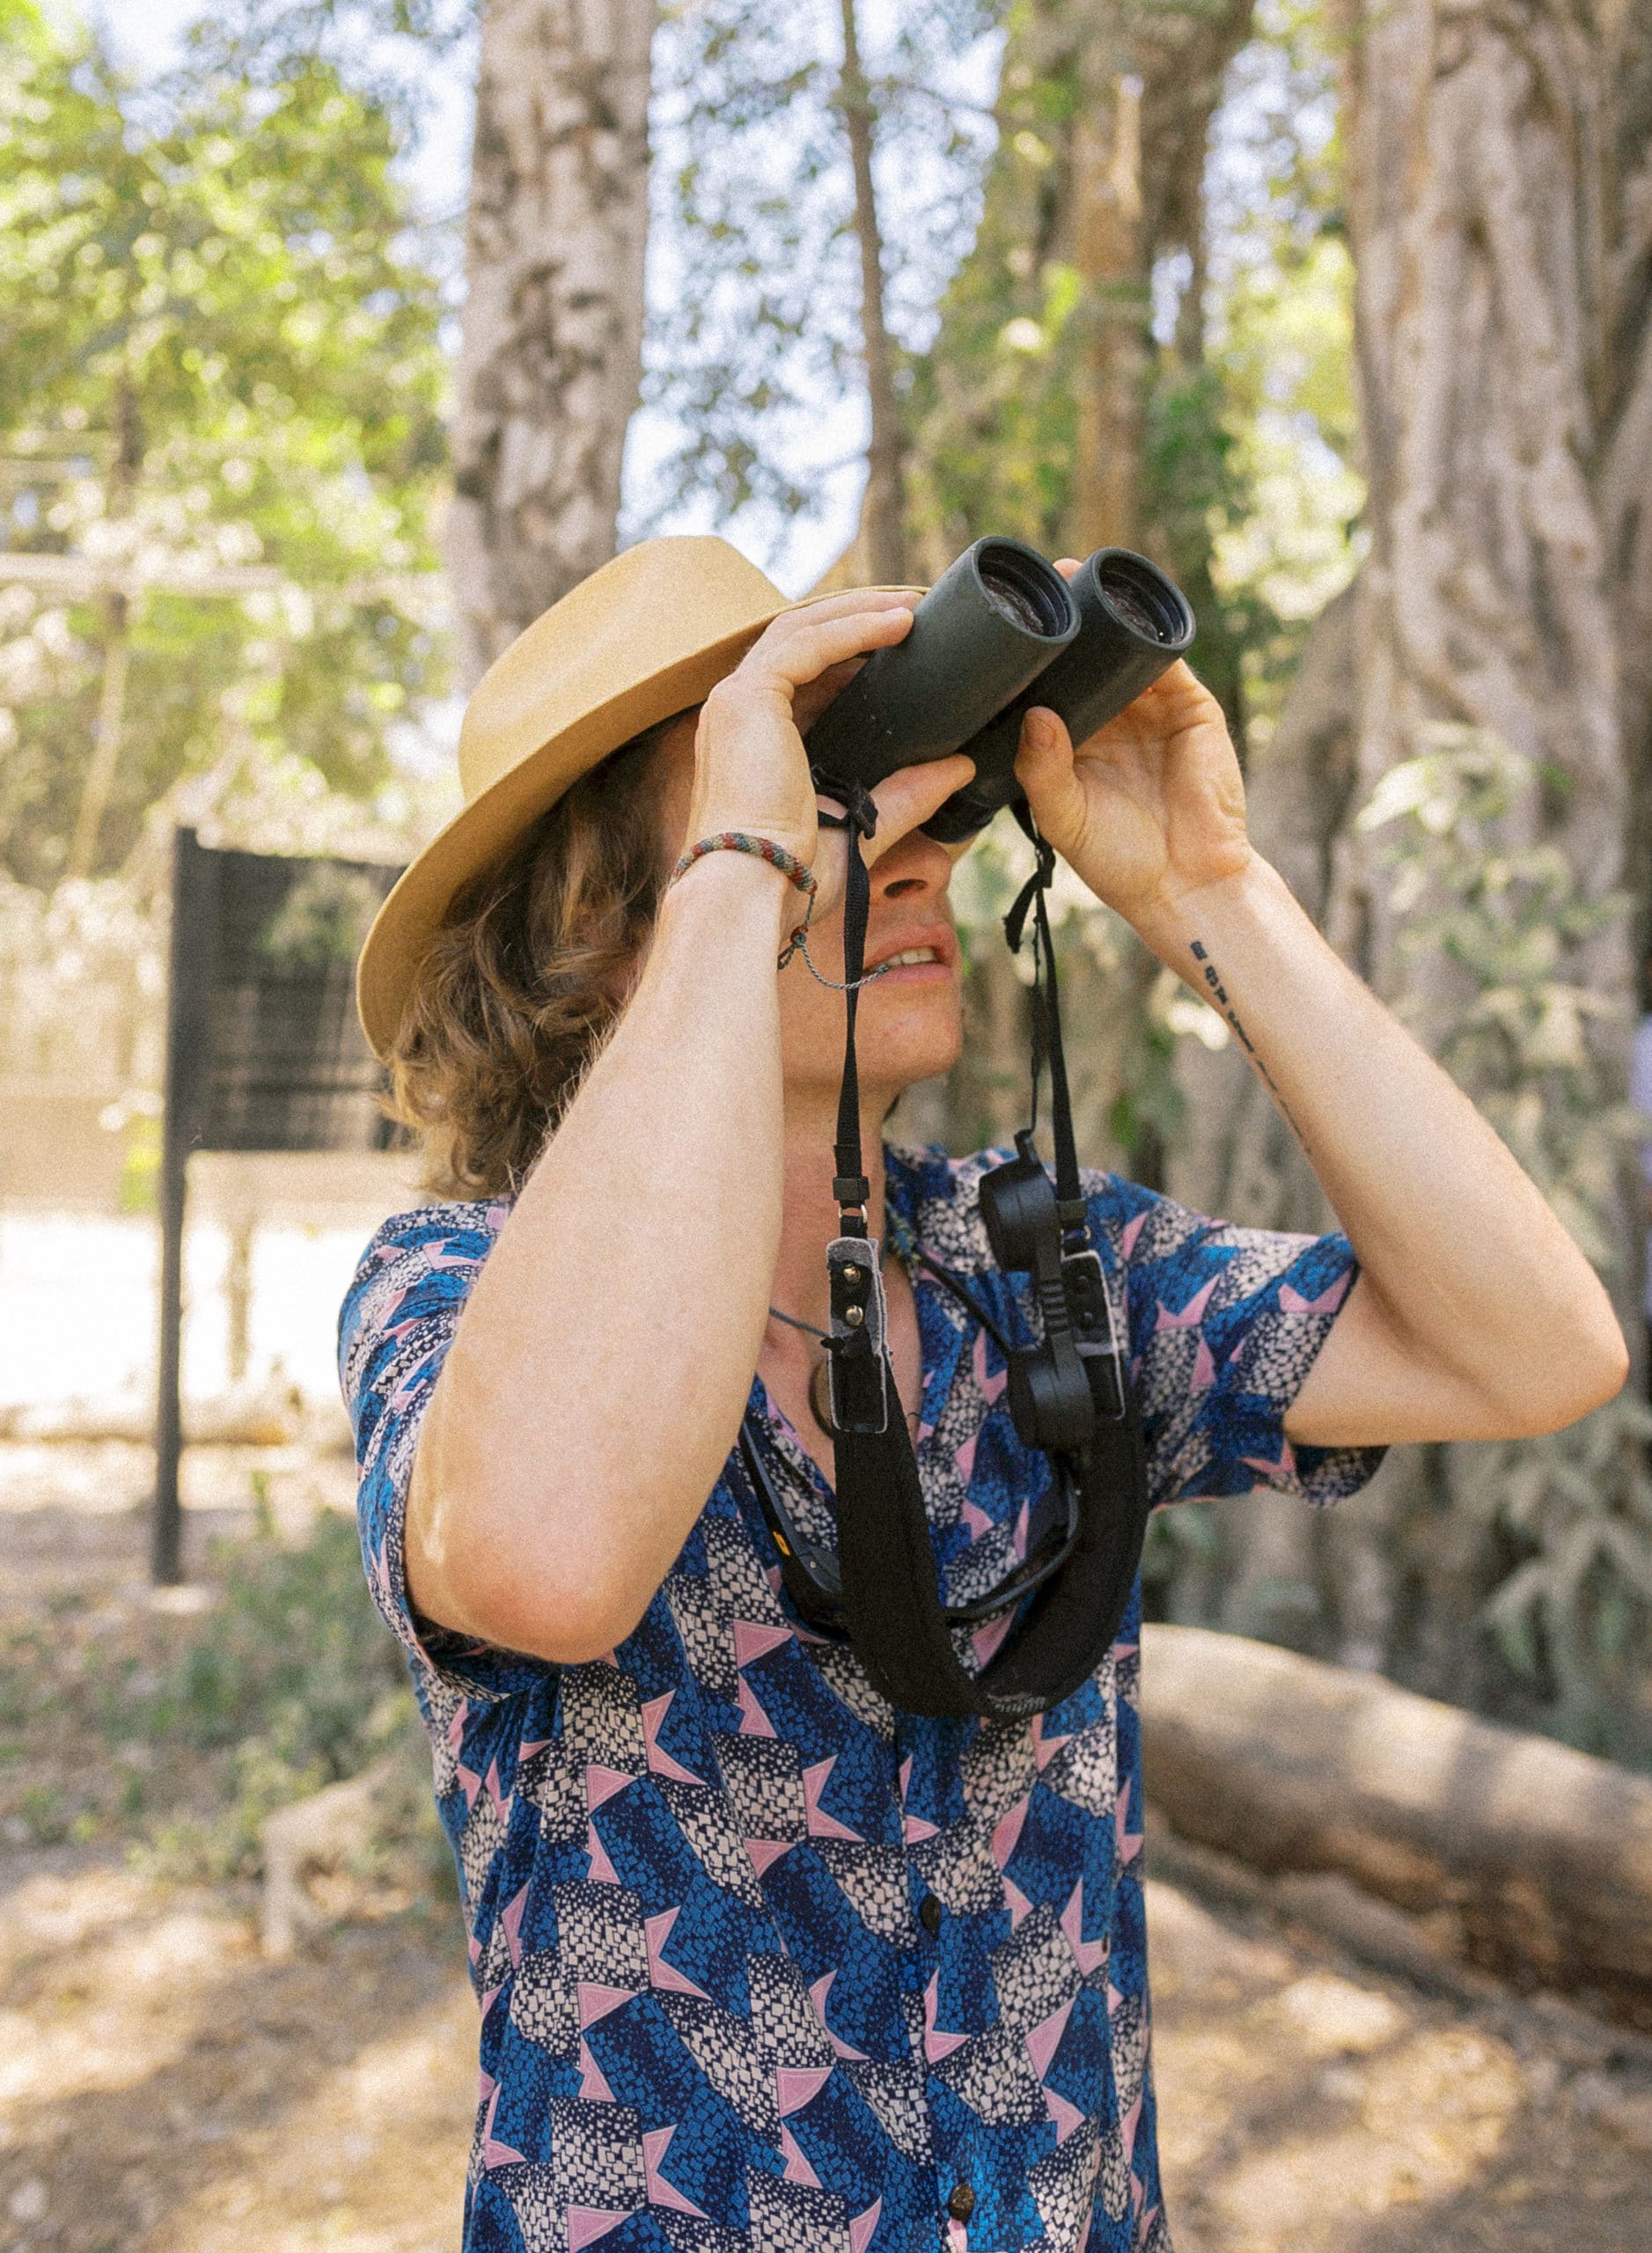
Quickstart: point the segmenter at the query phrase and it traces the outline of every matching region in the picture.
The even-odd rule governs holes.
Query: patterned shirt
[[[437,1800],[457,1858],[481,2022],[480,2096],[464,2217],[466,2253],[1167,2253],[1149,2069],[1138,1711],[1139,1586],[1112,1648],[1077,1693],[1027,1722],[916,1717],[889,1707],[849,1650],[802,1633],[781,1588],[776,1552],[736,1449],[638,1627],[601,1661],[559,1667],[440,1631],[413,1612],[403,1572],[403,1509],[420,1419],[474,1279],[510,1213],[504,1202],[432,1205],[387,1221],[368,1244],[340,1315],[340,1375],[356,1435],[363,1554],[376,1603],[406,1648],[434,1753]],[[1356,1271],[1348,1241],[1226,1228],[1110,1174],[1085,1174],[1091,1229],[1127,1339],[1156,1503],[1271,1487],[1325,1503],[1360,1486],[1381,1450],[1291,1447],[1281,1422]],[[1000,1352],[964,1307],[914,1263],[923,1378],[917,1449],[943,1601],[968,1603],[1014,1569],[1050,1469],[1014,1432]],[[965,1281],[1017,1344],[1037,1338],[1026,1282],[995,1269],[978,1213],[978,1176],[1009,1154],[886,1149],[889,1222]],[[757,1376],[749,1402],[804,1532],[831,1538],[830,1486]],[[983,1664],[1004,1631],[1000,1619],[959,1648]]]

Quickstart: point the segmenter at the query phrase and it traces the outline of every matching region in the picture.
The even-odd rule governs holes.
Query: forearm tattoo
[[[1257,1049],[1229,998],[1216,965],[1204,944],[1196,939],[1191,942],[1191,952],[1200,967],[1209,1005],[1216,1009],[1241,1042],[1283,1118],[1296,1138],[1305,1156],[1311,1156],[1311,1145],[1262,1056]]]

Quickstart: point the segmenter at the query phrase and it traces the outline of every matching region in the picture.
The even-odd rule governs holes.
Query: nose
[[[956,861],[966,846],[951,848],[927,835],[921,830],[914,830],[899,840],[870,870],[871,899],[909,901],[929,896],[943,897]]]

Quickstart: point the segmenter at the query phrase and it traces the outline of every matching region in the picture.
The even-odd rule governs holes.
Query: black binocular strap
[[[942,1606],[930,1533],[914,1454],[904,1427],[892,1419],[884,1434],[841,1432],[835,1440],[838,1553],[845,1624],[873,1686],[896,1708],[915,1714],[1023,1719],[1073,1694],[1099,1664],[1117,1633],[1134,1582],[1148,1521],[1146,1469],[1139,1416],[1132,1401],[1121,1419],[1098,1421],[1095,1440],[1080,1462],[1079,1532],[1064,1567],[1023,1600],[1024,1610],[988,1664],[973,1677],[959,1662]]]
[[[1006,939],[1012,953],[1020,952],[1029,908],[1035,914],[1034,1033],[1032,1059],[1032,1117],[1036,1126],[1039,1074],[1043,1058],[1047,1055],[1050,1068],[1056,1193],[1064,1228],[1072,1228],[1083,1218],[1083,1193],[1079,1177],[1061,1022],[1057,962],[1047,909],[1047,888],[1054,872],[1054,851],[1039,834],[1027,802],[1019,799],[1013,807],[1017,821],[1034,848],[1038,864],[1002,921]]]
[[[1094,1439],[1079,1460],[1079,1529],[1065,1567],[1024,1598],[1024,1610],[986,1667],[973,1677],[958,1660],[941,1601],[929,1528],[913,1443],[899,1413],[885,1414],[881,1430],[841,1423],[834,1435],[839,1562],[844,1624],[875,1687],[897,1708],[916,1714],[1022,1719],[1072,1694],[1096,1668],[1112,1642],[1130,1596],[1146,1529],[1146,1467],[1139,1418],[1127,1388],[1125,1416],[1098,1420]],[[870,1185],[863,1172],[855,1045],[857,989],[863,980],[870,889],[860,840],[875,833],[876,809],[863,788],[817,774],[818,789],[845,806],[843,817],[820,815],[822,825],[848,830],[844,923],[845,1056],[835,1141],[833,1192],[842,1235],[864,1237]],[[1064,1228],[1082,1223],[1083,1215],[1056,999],[1054,958],[1044,897],[1055,857],[1020,807],[1017,813],[1036,848],[1039,866],[1004,925],[1013,950],[1018,948],[1028,907],[1036,904],[1057,1156],[1057,1192]],[[880,1347],[885,1399],[899,1399],[885,1349]],[[840,1349],[866,1354],[864,1336]]]
[[[846,1038],[834,1150],[833,1196],[841,1209],[841,1234],[865,1235],[864,1208],[870,1195],[870,1183],[864,1173],[860,1121],[855,1031],[859,986],[863,982],[864,947],[870,913],[870,874],[861,850],[861,840],[875,833],[876,809],[863,786],[819,776],[817,782],[823,794],[837,798],[846,810],[841,816],[819,813],[820,826],[843,828],[848,832],[843,922]],[[858,1208],[863,1216],[858,1224],[845,1208]]]

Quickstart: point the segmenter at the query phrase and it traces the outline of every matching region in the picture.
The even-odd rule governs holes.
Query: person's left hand
[[[1142,930],[1164,921],[1186,893],[1244,872],[1254,855],[1246,831],[1243,779],[1222,708],[1185,661],[1179,660],[1094,737],[1075,748],[1065,726],[1053,712],[1036,705],[1025,716],[1015,768],[1041,833],[1099,899]],[[1057,566],[1069,578],[1079,563],[1065,558]]]

